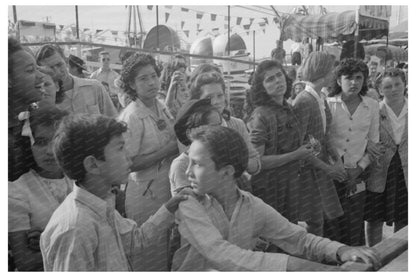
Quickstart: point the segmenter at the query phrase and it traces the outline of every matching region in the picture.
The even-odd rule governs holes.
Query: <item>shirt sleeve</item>
[[[117,112],[111,99],[108,92],[106,90],[102,84],[98,83],[97,86],[97,91],[99,99],[99,101],[98,101],[101,114],[114,118],[117,116]]]
[[[116,221],[126,254],[126,255],[130,256],[134,254],[140,253],[143,249],[156,242],[157,243],[159,237],[167,233],[169,227],[173,225],[174,221],[174,215],[168,211],[163,204],[160,209],[138,228],[136,222],[130,219],[123,218],[117,211],[115,214],[115,221]],[[147,255],[144,252],[143,255]]]
[[[250,140],[250,136],[247,128],[244,122],[240,119],[236,118],[236,124],[238,127],[240,135],[241,135],[246,143],[248,149],[249,159],[250,161],[254,161],[254,165],[253,168],[249,168],[248,167],[247,172],[253,175],[258,174],[261,170],[261,162],[259,153],[256,150]],[[248,163],[251,164],[253,163]]]
[[[179,231],[182,237],[188,241],[192,246],[218,270],[229,271],[286,271],[288,256],[285,254],[257,252],[249,250],[243,249],[229,242],[222,237],[219,231],[213,224],[202,205],[194,198],[190,198],[180,203],[177,213],[177,217],[179,225]]]
[[[8,232],[14,232],[27,230],[31,230],[30,221],[30,211],[31,211],[28,199],[25,197],[25,193],[18,187],[16,183],[10,182],[8,184]]]
[[[186,159],[176,159],[172,162],[169,173],[169,178],[172,197],[178,194],[174,191],[179,188],[190,185],[190,183],[186,174],[186,171],[188,164]],[[181,155],[178,157],[181,158]]]
[[[306,135],[307,130],[310,116],[310,105],[308,105],[308,101],[301,95],[298,95],[298,97],[296,97],[296,101],[294,103],[293,109],[300,123],[301,131],[301,135],[302,139],[304,139]]]
[[[379,107],[375,100],[371,108],[371,121],[370,128],[368,134],[368,140],[370,140],[375,143],[379,143]],[[371,161],[368,153],[364,153],[366,154],[359,160],[357,164],[362,168],[365,169],[370,165]]]
[[[130,114],[125,116],[127,117],[120,119],[126,122],[128,127],[127,131],[123,133],[123,137],[125,141],[125,147],[128,154],[129,152],[130,157],[134,157],[138,155],[140,151],[141,146],[144,133],[144,126],[143,119],[140,119],[135,116]]]
[[[299,256],[309,260],[320,262],[336,262],[337,260],[336,253],[339,247],[343,246],[344,244],[308,233],[305,229],[300,226],[290,222],[273,208],[261,201],[261,204],[257,206],[256,211],[260,214],[256,214],[256,218],[260,218],[262,222],[260,224],[262,227],[261,236],[266,238],[281,248],[288,253],[295,256]]]
[[[267,140],[267,126],[266,119],[258,112],[254,112],[248,124],[247,124],[250,131],[250,140],[254,147],[265,145]]]
[[[40,244],[45,267],[45,271],[94,271],[97,267],[95,263],[95,255],[94,253],[99,241],[90,234],[94,232],[84,232],[78,229],[71,229],[54,238],[53,243],[48,247],[45,246],[45,242],[41,234],[41,239]]]

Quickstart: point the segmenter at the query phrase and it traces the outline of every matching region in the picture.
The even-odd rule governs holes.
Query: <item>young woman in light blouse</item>
[[[387,70],[377,82],[377,86],[384,96],[383,100],[380,104],[380,141],[384,149],[384,154],[376,158],[378,162],[373,164],[367,188],[367,194],[366,217],[367,222],[366,229],[367,241],[370,247],[381,241],[383,233],[383,223],[386,222],[388,226],[394,224],[394,231],[396,232],[408,224],[408,192],[407,188],[408,168],[408,104],[405,95],[405,88],[406,80],[404,72],[399,69],[391,69]]]
[[[344,215],[332,220],[327,220],[324,229],[324,236],[351,245],[364,245],[364,214],[365,190],[361,181],[365,181],[364,171],[371,163],[370,157],[366,150],[368,140],[378,144],[379,138],[379,109],[377,101],[366,96],[367,88],[368,68],[362,60],[349,58],[343,60],[335,69],[332,91],[327,100],[332,116],[332,122],[329,128],[329,142],[341,158],[349,179],[344,182],[335,182],[337,193],[344,211]]]
[[[120,78],[124,90],[132,101],[121,113],[119,119],[126,122],[129,130],[123,135],[125,140],[127,150],[133,162],[129,183],[126,190],[126,201],[125,205],[127,217],[133,219],[140,225],[144,222],[160,208],[163,203],[170,199],[170,187],[168,175],[171,162],[178,153],[178,149],[173,127],[173,118],[165,107],[156,97],[160,89],[159,70],[153,57],[149,55],[135,53],[123,65]],[[166,236],[161,238],[145,250],[149,254],[138,256],[135,260],[134,270],[143,271],[166,271],[169,267],[167,262],[168,256],[167,249],[168,237],[166,231]]]

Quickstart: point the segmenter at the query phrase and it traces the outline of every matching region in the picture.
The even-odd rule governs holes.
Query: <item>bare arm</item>
[[[142,170],[148,168],[161,161],[165,158],[168,157],[178,154],[178,149],[176,141],[173,140],[159,150],[153,153],[145,155],[139,155],[135,156],[132,160],[133,164],[131,167],[132,172],[133,171],[137,171]]]

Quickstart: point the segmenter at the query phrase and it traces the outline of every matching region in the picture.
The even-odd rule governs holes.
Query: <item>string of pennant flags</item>
[[[231,16],[230,18],[232,23],[230,27],[232,28],[236,26],[242,27],[244,31],[239,33],[240,34],[246,33],[248,36],[251,31],[262,31],[264,34],[266,31],[266,27],[272,22],[275,24],[279,23],[277,17],[251,17]],[[201,29],[201,25],[202,19],[207,17],[207,15],[211,22],[217,22],[217,24],[222,17],[224,24],[222,30],[228,30],[228,23],[229,17],[224,15],[217,14],[206,12],[199,11],[187,8],[175,6],[175,9],[180,9],[180,12],[187,13],[195,13],[196,23],[196,33],[199,34],[200,32],[207,31],[216,32],[220,31],[220,27],[218,27],[207,29]],[[184,28],[190,23],[185,20],[180,20],[180,28],[188,39],[191,31],[189,28]],[[165,5],[165,23],[168,23],[170,16],[173,12],[174,6],[170,5]],[[98,34],[105,30],[97,29],[96,28],[95,32],[88,28],[84,28],[82,32],[90,32],[93,34]],[[110,30],[111,34],[115,36],[122,34],[127,34],[127,31],[120,31]],[[147,10],[152,10],[156,6],[151,5],[147,5]],[[60,30],[67,26],[59,25]],[[75,27],[70,26],[72,30],[74,28],[73,33],[75,33]]]

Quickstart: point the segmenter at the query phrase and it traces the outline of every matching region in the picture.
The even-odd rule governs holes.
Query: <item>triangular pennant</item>
[[[243,28],[246,30],[249,30],[251,25],[250,24],[246,24],[244,26],[243,24]]]
[[[240,25],[242,20],[242,17],[238,17],[237,16],[236,25]]]
[[[153,8],[153,6],[151,5],[149,5],[147,6],[148,10],[152,10]]]
[[[203,13],[199,12],[196,13],[196,18],[198,19],[202,19],[203,15]]]
[[[118,35],[118,31],[111,31],[112,35]]]
[[[216,19],[217,15],[215,14],[211,14],[211,21],[216,21]]]
[[[268,18],[266,17],[263,18],[266,24],[270,24],[268,22]]]
[[[183,8],[182,6],[181,11],[185,12],[189,12],[189,9],[185,8]],[[189,30],[188,33],[189,35]]]
[[[102,32],[104,30],[98,29],[97,28],[96,33]]]
[[[183,29],[185,22],[186,21],[181,21],[181,29]]]
[[[64,25],[59,25],[60,29],[63,29],[64,27]]]
[[[83,32],[89,31],[91,29],[87,28],[85,28],[84,27]],[[62,26],[63,26],[63,25],[62,24]]]
[[[171,5],[166,5],[166,7],[165,5],[166,9],[172,9],[173,6]]]
[[[250,18],[250,25],[253,23],[254,19],[255,18]]]
[[[185,35],[188,37],[189,37],[189,30],[184,30]]]
[[[219,31],[219,28],[213,28],[212,30],[213,32],[218,31]]]
[[[278,24],[276,23],[278,23],[278,18],[276,17],[273,18],[274,23]]]
[[[166,12],[165,15],[165,24],[168,20],[170,15],[171,14]]]

